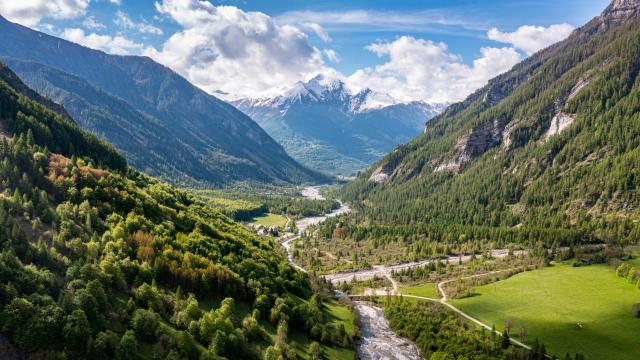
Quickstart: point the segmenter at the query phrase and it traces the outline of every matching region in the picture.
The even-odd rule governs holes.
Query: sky
[[[213,94],[226,93],[239,97],[258,97],[274,88],[288,87],[299,81],[305,81],[319,74],[342,80],[354,91],[368,88],[391,95],[402,101],[422,100],[432,102],[458,102],[491,79],[537,51],[567,37],[571,31],[601,13],[611,0],[439,0],[352,1],[184,0],[0,0],[0,14],[12,21],[93,48],[114,54],[148,56],[174,70],[196,85]]]

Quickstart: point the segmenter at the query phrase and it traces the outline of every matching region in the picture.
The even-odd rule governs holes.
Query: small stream
[[[422,359],[416,346],[408,340],[398,336],[391,330],[381,308],[357,300],[356,308],[361,317],[362,329],[362,337],[357,349],[358,359],[371,360],[417,360]],[[284,239],[282,244],[287,251],[289,262],[299,270],[306,272],[306,270],[294,262],[291,250],[291,242],[297,240],[307,227],[318,224],[331,217],[348,213],[352,210],[345,204],[340,201],[340,207],[323,216],[303,218],[295,222],[298,229],[298,234]],[[302,195],[307,198],[320,200],[325,199],[320,192],[322,186],[311,186],[302,190]]]

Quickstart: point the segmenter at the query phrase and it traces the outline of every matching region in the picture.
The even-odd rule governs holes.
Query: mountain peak
[[[349,95],[348,92],[345,88],[345,84],[340,80],[336,78],[328,77],[322,74],[318,74],[304,84],[305,88],[321,98],[324,98],[326,94],[332,94],[341,97],[345,95]]]

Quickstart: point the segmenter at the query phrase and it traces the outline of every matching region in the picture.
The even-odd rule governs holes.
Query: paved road
[[[376,276],[389,278],[392,272],[410,268],[421,267],[437,261],[446,262],[466,262],[471,260],[474,255],[453,255],[443,259],[432,259],[415,262],[410,262],[394,265],[377,265],[372,267],[372,269],[355,271],[347,271],[324,275],[325,278],[329,280],[334,284],[338,284],[342,282],[349,282],[354,279],[358,281],[368,280]],[[503,258],[509,255],[509,249],[495,249],[490,251],[491,256],[495,258]],[[517,256],[527,252],[523,250],[517,250],[512,253]]]

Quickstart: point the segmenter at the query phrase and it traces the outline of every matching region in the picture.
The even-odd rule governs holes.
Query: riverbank
[[[408,340],[396,335],[391,329],[388,322],[384,317],[383,309],[362,301],[356,301],[355,306],[356,312],[360,318],[362,334],[357,349],[359,359],[372,360],[384,360],[388,359],[407,360],[418,360],[422,359],[418,348]],[[283,247],[287,250],[288,261],[299,271],[308,272],[304,268],[294,262],[292,248],[293,242],[299,239],[309,226],[321,223],[329,218],[349,213],[351,209],[345,204],[340,201],[340,207],[323,216],[304,218],[296,221],[296,226],[299,234],[290,234],[281,239]],[[301,193],[305,198],[319,200],[325,199],[321,192],[321,186],[306,187]]]

